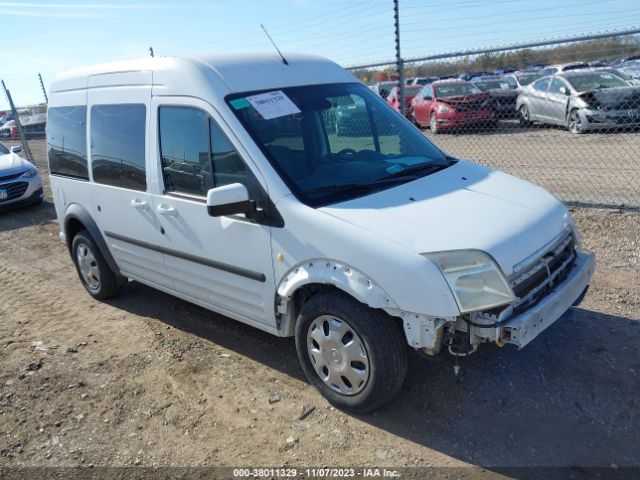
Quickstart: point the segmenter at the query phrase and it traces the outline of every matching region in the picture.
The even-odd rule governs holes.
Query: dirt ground
[[[528,128],[520,128],[516,120],[502,120],[496,130],[476,129],[453,134],[432,135],[427,129],[424,133],[447,152],[460,158],[470,159],[528,180],[549,189],[564,201],[594,205],[623,205],[640,209],[640,137],[637,132],[608,132],[579,135],[572,134],[564,128],[538,125]]]
[[[597,270],[588,298],[521,351],[487,345],[461,363],[461,376],[453,376],[454,359],[446,354],[430,360],[411,354],[408,377],[396,402],[373,415],[352,416],[333,409],[305,380],[291,339],[277,338],[136,283],[130,283],[118,297],[103,303],[92,300],[80,285],[65,247],[58,241],[58,226],[49,196],[44,205],[0,214],[0,466],[190,466],[213,465],[262,467],[271,466],[455,466],[480,465],[497,474],[510,467],[530,466],[607,467],[640,466],[640,214],[588,209],[574,211],[586,248],[598,254]],[[41,171],[45,172],[43,142],[31,142]]]

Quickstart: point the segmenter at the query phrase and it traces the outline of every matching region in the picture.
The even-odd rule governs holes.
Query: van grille
[[[509,305],[492,309],[480,313],[480,317],[489,320],[503,322],[511,317],[522,313],[535,305],[541,300],[556,286],[564,281],[569,273],[576,258],[576,246],[573,234],[568,231],[552,242],[545,252],[533,259],[509,278],[509,282],[517,298],[515,302]]]
[[[18,182],[2,185],[0,185],[0,189],[7,190],[7,198],[0,200],[0,203],[16,199],[22,196],[26,191],[28,187],[28,182]]]
[[[536,260],[522,271],[518,272],[510,278],[510,283],[518,300],[513,310],[514,314],[522,313],[537,303],[549,293],[553,287],[561,283],[567,276],[576,257],[575,242],[572,232],[568,232],[556,242]]]

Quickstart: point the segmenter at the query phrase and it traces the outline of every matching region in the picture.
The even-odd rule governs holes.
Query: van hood
[[[24,172],[32,168],[33,166],[31,163],[24,159],[13,153],[8,154],[0,155],[0,177],[12,175]]]
[[[546,245],[573,223],[565,206],[545,190],[504,173],[464,161],[459,161],[449,168],[397,187],[356,199],[320,208],[319,210],[418,253],[463,249],[479,249],[488,253],[497,261],[507,276],[514,272],[514,266]]]

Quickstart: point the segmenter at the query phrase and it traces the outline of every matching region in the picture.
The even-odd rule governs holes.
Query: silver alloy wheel
[[[91,290],[98,290],[100,286],[100,274],[97,262],[91,250],[85,243],[80,243],[76,251],[76,257],[80,274],[85,282]]]
[[[582,125],[580,117],[577,110],[574,110],[570,113],[569,118],[569,130],[573,133],[580,133],[582,129]]]
[[[307,348],[312,365],[321,380],[328,386],[338,393],[345,395],[354,395],[360,392],[366,386],[370,372],[370,364],[366,349],[361,339],[348,323],[334,316],[322,315],[312,321],[307,332]]]
[[[430,128],[434,133],[437,129],[437,119],[435,114],[432,114],[430,118]]]

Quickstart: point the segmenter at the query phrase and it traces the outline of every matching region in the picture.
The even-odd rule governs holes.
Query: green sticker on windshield
[[[251,105],[245,97],[241,98],[234,99],[229,102],[233,108],[237,110],[245,108],[251,106]]]

